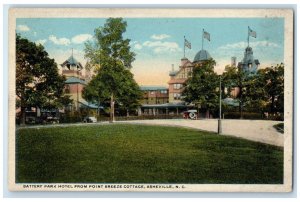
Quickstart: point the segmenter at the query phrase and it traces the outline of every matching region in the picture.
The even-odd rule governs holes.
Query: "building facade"
[[[163,115],[180,116],[183,111],[194,108],[194,105],[188,105],[184,100],[182,95],[187,79],[192,76],[193,69],[195,65],[200,66],[206,61],[212,59],[208,51],[204,50],[200,50],[195,56],[192,63],[188,58],[184,57],[182,59],[178,70],[174,70],[174,67],[169,73],[170,79],[168,83],[168,88],[164,87],[152,86],[141,86],[141,90],[143,91],[143,97],[141,109],[141,114],[146,115]]]
[[[164,104],[169,102],[169,90],[167,87],[159,86],[141,86],[140,88],[143,93],[143,97],[142,104]]]
[[[84,88],[87,84],[86,80],[85,79],[85,75],[82,74],[83,67],[80,62],[79,62],[71,55],[65,62],[61,64],[62,70],[62,75],[64,75],[67,79],[65,82],[65,93],[70,96],[70,97],[73,101],[67,108],[67,110],[72,111],[79,111],[82,109],[97,109],[99,108],[95,104],[89,103],[82,97],[82,93]]]
[[[184,57],[181,60],[181,65],[180,65],[178,70],[176,72],[173,68],[169,73],[170,79],[168,83],[169,85],[169,102],[172,103],[184,103],[182,95],[183,89],[184,91],[184,86],[188,78],[192,76],[193,68],[196,65],[201,65],[206,61],[212,59],[212,58],[208,52],[208,51],[204,50],[200,50],[195,56],[193,62],[191,62],[188,58]]]
[[[184,88],[183,88],[186,81],[192,74],[192,72],[193,64],[185,57],[181,59],[181,64],[178,71],[176,71],[173,69],[169,72],[170,79],[168,83],[169,87],[169,102],[172,103],[182,103],[182,93]]]
[[[252,48],[248,46],[245,50],[244,55],[244,57],[241,62],[238,63],[238,68],[242,69],[242,70],[248,74],[256,74],[257,72],[258,66],[259,68],[260,63],[258,59],[254,59],[253,52]]]

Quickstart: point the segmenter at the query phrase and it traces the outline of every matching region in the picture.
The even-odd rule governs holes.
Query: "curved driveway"
[[[247,120],[227,119],[223,119],[222,122],[222,135],[226,135],[238,137],[250,140],[283,147],[284,143],[284,134],[280,133],[273,127],[274,125],[283,122],[277,121],[255,120]],[[217,132],[218,123],[218,119],[203,119],[199,120],[177,119],[156,119],[154,120],[143,120],[121,121],[115,121],[116,124],[120,123],[141,124],[156,125],[177,126],[184,127],[213,132]],[[25,126],[31,128],[38,128],[42,127],[47,128],[77,126],[87,126],[91,124],[81,123],[72,123],[74,124],[41,125],[29,126]],[[107,122],[98,122],[91,125],[110,124]],[[23,127],[16,127],[17,130]]]
[[[222,121],[222,134],[232,136],[234,136],[250,140],[269,144],[283,147],[284,139],[283,134],[278,132],[273,126],[274,125],[282,122],[277,121],[255,120],[246,120],[226,119]],[[214,132],[217,132],[218,123],[217,119],[190,120],[184,119],[163,119],[157,120],[144,120],[122,121],[116,121],[119,123],[130,123],[143,124],[158,125],[179,126],[197,129]]]

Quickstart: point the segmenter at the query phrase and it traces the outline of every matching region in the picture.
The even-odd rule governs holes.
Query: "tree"
[[[244,84],[244,91],[243,91],[245,95],[244,98],[244,103],[245,107],[248,111],[255,112],[259,112],[261,113],[265,111],[267,103],[265,87],[265,83],[263,79],[263,74],[261,74],[259,70],[257,73],[252,75],[248,77],[246,77]]]
[[[92,100],[105,101],[110,100],[110,117],[111,123],[114,119],[114,112],[115,102],[117,101],[119,105],[129,108],[136,106],[141,94],[137,84],[134,80],[132,73],[130,72],[131,64],[134,60],[135,54],[130,51],[129,39],[123,39],[122,34],[126,31],[127,23],[121,18],[109,18],[103,27],[95,29],[95,41],[90,41],[85,44],[85,57],[88,58],[92,65],[99,65],[97,74],[86,87],[83,94],[84,98],[88,100]]]
[[[227,95],[224,96],[231,96],[230,94],[232,90],[236,87],[237,87],[237,83],[238,71],[237,67],[228,65],[226,65],[225,68],[225,70],[222,75],[222,86],[224,86],[224,88],[227,88]]]
[[[129,69],[125,69],[122,64],[117,64],[112,67],[102,67],[83,90],[83,98],[94,103],[98,103],[100,106],[100,103],[104,104],[109,102],[111,105],[111,110],[115,110],[113,108],[116,102],[120,107],[120,108],[129,111],[138,107],[140,102],[139,101],[142,95],[138,85],[135,81],[132,74]],[[111,98],[112,92],[114,97],[113,103],[111,103],[112,99]]]
[[[90,63],[94,65],[107,66],[111,66],[118,62],[123,63],[124,67],[131,69],[131,64],[135,59],[135,54],[130,51],[130,45],[129,47],[130,39],[123,39],[122,33],[126,32],[127,23],[121,18],[109,18],[103,27],[96,28],[95,31],[94,41],[88,41],[85,45],[85,57],[89,59]]]
[[[184,87],[183,95],[185,102],[193,103],[199,105],[206,110],[207,117],[211,111],[216,110],[218,106],[218,94],[216,90],[219,86],[219,82],[218,75],[212,70],[215,64],[215,60],[209,60],[200,64],[195,64],[194,69],[193,67],[192,77],[188,78],[188,79]]]
[[[269,108],[269,112],[273,113],[278,112],[284,113],[284,64],[282,63],[280,64],[279,64],[274,67],[268,67],[259,71],[260,76],[261,75],[262,79],[265,84],[265,90],[268,102]]]
[[[239,106],[240,116],[242,119],[243,109],[244,108],[248,109],[246,110],[263,112],[267,110],[272,113],[277,112],[283,112],[284,86],[284,65],[280,64],[275,67],[268,67],[264,69],[260,69],[256,74],[252,74],[250,75],[246,72],[240,69],[233,67],[227,66],[223,74],[224,82],[225,86],[229,88],[234,87],[238,87],[239,91],[237,97],[239,100],[240,105]],[[269,107],[269,109],[266,108]]]
[[[42,45],[37,45],[27,39],[23,38],[19,35],[16,35],[16,93],[21,110],[21,115],[20,120],[21,124],[25,124],[25,109],[32,106],[41,108],[45,108],[50,109],[60,107],[69,103],[70,101],[69,97],[64,95],[63,91],[64,87],[65,77],[60,75],[59,76],[57,65],[54,60],[49,58],[47,53]]]
[[[117,99],[117,103],[119,104],[119,108],[127,111],[127,116],[129,116],[129,112],[138,108],[141,104],[140,105],[140,101],[142,98],[142,92],[140,89],[139,85],[135,82],[133,74],[127,69],[123,69],[123,70],[120,75],[124,78],[121,80],[119,85],[123,86],[121,87],[123,88],[119,88]]]
[[[239,100],[239,108],[240,118],[243,118],[243,108],[245,105],[248,98],[247,95],[246,91],[247,87],[247,82],[250,77],[249,76],[245,71],[240,68],[230,66],[226,66],[225,69],[225,70],[222,76],[224,85],[228,88],[228,94],[230,94],[231,90],[233,87],[238,89],[237,96],[236,98]]]

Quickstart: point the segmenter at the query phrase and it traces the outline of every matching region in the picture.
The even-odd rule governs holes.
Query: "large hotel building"
[[[174,66],[169,73],[170,79],[168,82],[168,87],[156,86],[142,86],[141,88],[144,92],[144,101],[143,99],[141,110],[143,114],[148,114],[152,115],[161,114],[170,114],[179,115],[183,111],[187,110],[195,106],[188,105],[183,101],[182,94],[184,85],[188,78],[192,76],[193,68],[195,64],[201,65],[205,61],[212,59],[208,51],[204,50],[200,50],[195,56],[193,61],[191,62],[188,58],[184,57],[182,59],[178,70],[174,70]],[[151,99],[151,96],[157,97],[161,96],[162,89],[166,93],[165,98],[159,102],[148,102],[149,99]]]
[[[185,57],[181,58],[179,67],[176,71],[173,66],[171,71],[169,73],[170,78],[166,85],[167,86],[140,86],[140,88],[143,93],[143,97],[141,101],[141,106],[137,111],[137,115],[178,115],[182,112],[195,107],[191,104],[185,103],[182,94],[184,89],[184,85],[187,81],[188,78],[192,76],[193,69],[195,65],[200,66],[206,61],[212,59],[208,51],[203,49],[199,50],[192,61]],[[74,101],[63,109],[72,112],[76,111],[80,112],[84,109],[89,109],[100,110],[102,107],[94,103],[90,103],[83,99],[82,94],[84,88],[90,80],[93,74],[90,70],[84,68],[81,63],[76,60],[72,55],[61,64],[62,74],[66,76],[67,80],[65,82],[65,93]],[[259,60],[254,58],[252,48],[248,45],[245,50],[243,59],[236,65],[236,57],[231,57],[231,66],[235,66],[239,69],[245,71],[248,75],[255,74],[260,64]],[[239,93],[240,89],[236,86],[231,93],[231,97],[222,100],[226,104],[236,104],[236,100],[234,100]],[[38,113],[43,109],[32,109]],[[200,117],[207,116],[200,113]],[[33,111],[31,108],[29,112]]]
[[[182,97],[182,93],[186,82],[188,78],[192,76],[193,67],[196,65],[200,66],[206,61],[212,59],[208,51],[204,50],[200,50],[195,56],[192,62],[187,58],[185,57],[181,58],[181,63],[178,70],[174,70],[174,66],[169,73],[170,79],[168,82],[168,87],[156,86],[142,86],[141,88],[144,92],[144,99],[142,103],[142,113],[147,114],[154,114],[154,115],[162,113],[171,114],[178,114],[183,111],[187,110],[194,107],[193,105],[189,105],[185,103]],[[253,52],[252,48],[248,46],[245,50],[243,59],[236,66],[236,57],[231,57],[231,66],[234,66],[244,71],[250,75],[256,73],[260,63],[258,59],[254,59]],[[236,98],[240,90],[237,87],[232,89],[230,93],[232,98],[226,100],[225,98],[224,102],[229,105],[231,104],[234,106],[233,98]],[[165,94],[164,99],[157,102],[149,102],[154,96],[156,99],[161,96],[161,91],[168,93],[168,98]],[[207,115],[199,113],[200,116],[206,117]]]
[[[168,82],[168,86],[141,86],[140,88],[143,92],[143,98],[141,101],[141,107],[138,111],[138,115],[156,115],[163,114],[178,115],[183,111],[185,111],[194,107],[195,106],[186,104],[181,96],[184,89],[184,85],[188,78],[192,76],[192,72],[195,65],[200,66],[206,61],[212,59],[208,51],[202,49],[197,53],[192,61],[185,57],[182,58],[178,69],[176,71],[173,66],[172,69],[169,73],[170,78]],[[88,83],[91,73],[86,70],[84,77],[82,73],[83,67],[72,55],[61,65],[62,69],[62,74],[67,77],[65,89],[66,93],[70,95],[73,101],[68,110],[74,111],[84,108],[98,109],[97,105],[85,101],[82,96],[82,91],[84,87]],[[242,69],[250,74],[256,73],[257,69],[259,65],[259,61],[253,57],[253,53],[252,48],[248,46],[245,50],[243,59],[236,66],[236,57],[232,58],[231,65]],[[232,93],[232,97],[236,97],[239,90],[236,87]]]

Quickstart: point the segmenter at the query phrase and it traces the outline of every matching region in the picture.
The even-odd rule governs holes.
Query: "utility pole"
[[[221,88],[221,76],[220,74],[219,89],[219,112],[218,127],[218,134],[221,134],[222,132],[222,128],[221,121],[222,117],[221,102],[221,97],[222,93]]]

